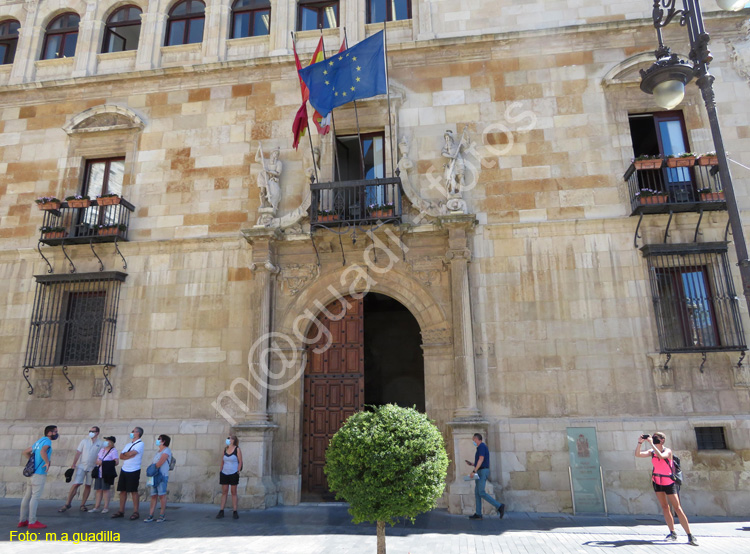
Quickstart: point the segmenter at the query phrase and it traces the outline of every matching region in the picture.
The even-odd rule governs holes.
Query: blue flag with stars
[[[384,33],[381,31],[376,34],[326,60],[321,61],[301,69],[299,73],[309,90],[309,102],[324,118],[334,108],[355,100],[366,98],[386,93],[386,77],[384,39]]]

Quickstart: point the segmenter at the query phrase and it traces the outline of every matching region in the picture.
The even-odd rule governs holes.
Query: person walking
[[[37,516],[38,503],[44,489],[49,468],[52,450],[52,441],[57,440],[59,436],[57,425],[48,425],[44,431],[44,436],[36,441],[32,446],[24,450],[23,455],[30,459],[33,455],[35,470],[26,486],[20,509],[18,528],[27,527],[31,529],[43,529],[48,526],[38,521]]]
[[[679,497],[679,486],[672,478],[674,467],[673,453],[670,449],[665,447],[666,435],[661,432],[655,432],[652,437],[646,434],[640,436],[635,451],[635,456],[639,458],[651,458],[653,467],[652,472],[652,485],[662,509],[665,521],[670,531],[664,540],[677,541],[677,536],[674,526],[674,519],[670,507],[670,503],[687,535],[688,543],[694,546],[698,545],[696,538],[692,535],[687,517],[682,509]],[[642,445],[645,442],[653,448],[642,451]]]
[[[169,471],[172,454],[169,447],[171,440],[169,436],[163,434],[158,436],[155,442],[158,449],[153,458],[152,463],[158,470],[155,476],[152,477],[153,484],[150,488],[151,495],[149,516],[143,522],[153,522],[157,499],[160,503],[160,514],[156,522],[165,522],[166,499]]]
[[[114,481],[113,471],[118,462],[118,452],[115,446],[116,439],[114,436],[104,437],[107,445],[101,448],[97,456],[94,482],[95,498],[95,505],[91,512],[98,512],[101,505],[101,512],[106,514],[109,510],[109,506],[111,494],[111,488]]]
[[[99,440],[99,436],[100,430],[98,426],[91,426],[87,437],[81,440],[77,448],[73,463],[70,468],[74,470],[73,483],[69,491],[65,505],[57,510],[60,512],[64,512],[71,508],[72,501],[80,486],[84,485],[83,493],[81,502],[80,511],[87,512],[86,503],[91,491],[92,479],[92,471],[94,468],[99,450],[105,445],[104,441]]]
[[[496,509],[501,520],[504,516],[505,512],[505,505],[499,502],[487,493],[485,489],[487,480],[490,472],[489,452],[488,448],[484,442],[481,434],[477,433],[473,435],[473,441],[476,447],[475,459],[473,465],[469,460],[465,460],[468,465],[473,466],[473,470],[468,477],[476,479],[475,490],[476,509],[475,514],[469,516],[469,519],[483,519],[482,512],[482,500],[484,499]]]
[[[124,517],[124,512],[128,493],[131,494],[134,510],[129,519],[136,520],[140,518],[139,511],[139,496],[138,491],[141,469],[141,465],[144,448],[142,439],[143,429],[136,426],[130,434],[131,442],[126,445],[120,455],[120,459],[123,460],[122,468],[118,481],[117,490],[120,494],[119,502],[119,509],[116,513],[112,515],[112,518],[119,518]]]
[[[238,508],[237,487],[239,480],[239,472],[242,468],[242,454],[238,444],[238,439],[234,434],[226,439],[226,446],[224,450],[220,467],[220,484],[222,487],[222,492],[220,508],[216,518],[219,519],[224,517],[224,510],[226,503],[229,490],[231,488],[233,515],[233,519],[239,519],[237,508]]]

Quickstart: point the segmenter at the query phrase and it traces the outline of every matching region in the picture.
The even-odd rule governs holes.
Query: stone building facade
[[[178,464],[170,481],[170,501],[216,501],[219,456],[227,433],[237,433],[246,459],[240,486],[245,507],[297,504],[309,491],[310,411],[316,329],[335,326],[325,307],[368,293],[397,301],[419,325],[419,336],[397,344],[421,349],[423,377],[418,385],[426,413],[441,427],[452,462],[442,505],[458,513],[473,510],[473,490],[462,478],[462,460],[473,456],[470,436],[485,433],[492,457],[492,483],[511,510],[572,511],[567,427],[595,427],[610,513],[657,513],[647,464],[632,457],[639,433],[663,430],[680,458],[688,482],[681,496],[687,511],[704,515],[740,515],[750,510],[750,371],[740,358],[750,324],[745,303],[728,293],[740,283],[725,211],[696,202],[691,210],[644,209],[624,176],[645,138],[634,131],[633,115],[652,117],[664,111],[638,89],[638,70],[652,63],[655,40],[648,2],[601,1],[459,2],[412,0],[409,18],[388,23],[390,104],[380,96],[335,110],[336,136],[374,133],[382,140],[381,177],[400,176],[402,213],[379,226],[323,226],[320,195],[311,197],[310,174],[323,183],[334,181],[334,138],[311,133],[321,166],[314,168],[306,138],[295,152],[290,129],[300,101],[291,37],[301,12],[293,0],[272,0],[268,35],[231,39],[233,7],[231,0],[207,0],[202,42],[164,47],[173,1],[43,1],[0,1],[0,19],[20,22],[14,61],[0,66],[0,379],[0,495],[19,497],[23,486],[20,453],[52,421],[61,428],[46,496],[62,498],[66,485],[60,476],[81,436],[94,423],[123,441],[133,424],[144,427],[148,445],[157,433],[169,434]],[[44,291],[84,277],[96,281],[101,270],[118,282],[111,361],[87,365],[63,362],[64,353],[51,354],[47,364],[28,362]],[[658,319],[655,275],[664,273],[664,242],[704,256],[727,256],[726,294],[710,298],[713,339],[695,340],[669,358],[664,343],[680,324]],[[119,241],[39,241],[45,214],[33,205],[38,196],[66,197],[80,192],[96,160],[115,160],[121,168],[121,196],[133,208]],[[722,13],[706,1],[721,126],[732,160],[750,166],[750,26],[747,12]],[[351,45],[383,28],[367,22],[364,0],[339,0],[339,27],[322,31],[328,53],[338,52],[345,26]],[[108,19],[125,4],[140,8],[142,23],[137,50],[101,53]],[[692,152],[714,150],[698,88],[690,85],[678,111]],[[80,16],[75,56],[43,59],[51,23],[67,11]],[[276,210],[263,207],[257,184],[274,149],[279,148],[281,200]],[[463,149],[464,184],[453,198],[444,191],[456,170],[444,155],[447,129]],[[724,449],[699,450],[695,428],[722,428]],[[740,209],[749,208],[750,171],[731,165]],[[296,48],[305,64],[322,33],[299,31]],[[363,357],[364,380],[384,366],[382,345]],[[664,36],[675,52],[687,55],[685,31],[672,24]],[[733,342],[719,322],[719,304],[735,315]],[[399,389],[395,376],[381,390]],[[62,330],[51,348],[61,349]]]

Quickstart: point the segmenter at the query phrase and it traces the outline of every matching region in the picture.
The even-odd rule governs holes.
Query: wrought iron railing
[[[633,162],[625,173],[624,178],[628,185],[629,196],[633,214],[644,213],[661,213],[682,211],[711,210],[725,210],[726,206],[723,188],[720,179],[717,165],[701,165],[697,163],[691,166],[677,167],[670,167],[667,160],[658,159],[641,162]]]
[[[311,190],[310,222],[313,227],[332,227],[346,225],[376,224],[378,222],[400,222],[402,215],[402,195],[400,177],[380,179],[323,183],[312,183]]]
[[[135,208],[132,204],[123,199],[119,199],[119,203],[106,205],[99,205],[95,200],[87,207],[72,207],[64,201],[58,210],[44,210],[40,241],[50,245],[98,242],[112,242],[116,240],[127,240],[131,214]]]

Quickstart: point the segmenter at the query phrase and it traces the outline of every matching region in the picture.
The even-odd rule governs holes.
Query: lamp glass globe
[[[685,84],[678,80],[669,80],[658,84],[654,88],[653,92],[654,98],[657,104],[662,107],[669,110],[680,104],[684,97],[685,89]]]
[[[717,3],[720,8],[725,11],[739,11],[747,4],[748,0],[717,0]]]

